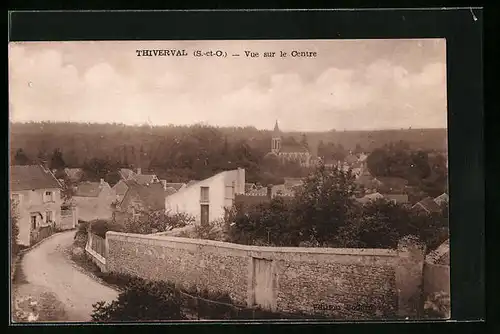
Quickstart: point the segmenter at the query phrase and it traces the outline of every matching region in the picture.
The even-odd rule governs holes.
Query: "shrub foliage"
[[[203,319],[211,319],[215,320],[226,319],[280,319],[323,318],[318,315],[307,315],[299,313],[289,314],[268,311],[258,308],[250,308],[239,305],[226,293],[216,292],[206,290],[200,290],[194,287],[184,290],[169,282],[151,281],[126,275],[111,273],[104,279],[109,283],[122,286],[123,290],[116,300],[107,303],[99,302],[93,305],[94,309],[92,315],[93,321],[102,322],[116,322],[129,321]]]
[[[399,239],[407,234],[415,235],[425,242],[428,249],[433,249],[448,238],[448,208],[443,206],[442,212],[427,214],[413,210],[409,206],[382,200],[372,201],[363,205],[355,200],[355,192],[354,177],[350,171],[321,166],[305,180],[305,184],[297,192],[293,200],[285,202],[282,198],[277,197],[268,202],[244,207],[240,205],[233,208],[230,214],[226,215],[227,240],[231,242],[256,245],[328,247],[379,248],[395,248]]]

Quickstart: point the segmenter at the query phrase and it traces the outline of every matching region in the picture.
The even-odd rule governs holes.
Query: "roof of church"
[[[305,153],[310,151],[304,146],[300,144],[292,144],[286,143],[288,144],[283,144],[283,145],[280,150],[281,153]]]
[[[278,121],[276,120],[275,126],[273,132],[273,134],[280,134],[281,132],[278,125]]]

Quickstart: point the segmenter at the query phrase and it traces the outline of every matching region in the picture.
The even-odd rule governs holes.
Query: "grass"
[[[28,283],[26,279],[26,277],[22,269],[22,264],[21,266],[23,255],[24,254],[19,254],[16,258],[14,263],[13,261],[12,265],[14,271],[12,281],[12,285],[17,285],[24,284]]]
[[[62,321],[69,320],[64,309],[64,305],[58,300],[54,294],[45,290],[44,288],[30,284],[25,284],[16,287],[14,296],[12,320],[15,322],[39,322]]]
[[[91,260],[85,252],[85,246],[87,242],[87,233],[85,232],[78,231],[73,244],[69,250],[70,257],[73,262],[84,272],[100,280],[106,285],[114,289],[122,292],[127,282],[117,276],[106,273],[101,272],[100,268]],[[81,248],[83,250],[82,254],[76,254],[72,251],[77,248]]]

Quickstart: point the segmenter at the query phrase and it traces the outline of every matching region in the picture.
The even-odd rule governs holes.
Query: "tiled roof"
[[[57,180],[51,172],[38,165],[29,165],[27,166],[11,166],[10,177],[10,182],[11,190],[16,191],[37,189],[41,189],[60,188],[61,184]]]
[[[304,146],[299,144],[298,144],[283,144],[283,145],[280,150],[280,153],[306,153],[310,151]]]
[[[248,195],[259,196],[267,196],[267,188],[265,187],[261,187],[263,188],[255,189],[253,190],[248,193]]]
[[[119,173],[123,179],[127,180],[131,178],[135,175],[135,172],[130,169],[122,168]]]
[[[128,180],[130,181],[125,181],[128,187],[128,191],[120,203],[124,203],[128,195],[129,196],[137,196],[142,202],[146,207],[152,210],[160,210],[165,208],[165,198],[172,193],[172,189],[164,190],[162,183],[154,183],[148,186],[140,184],[133,180]]]
[[[383,195],[377,192],[376,193],[368,194],[363,197],[359,198],[356,198],[357,201],[364,204],[369,202],[371,201],[375,201],[381,199],[385,198],[384,197]]]
[[[166,187],[170,187],[176,190],[177,191],[182,188],[182,187],[186,185],[185,183],[166,183]]]
[[[253,183],[245,183],[245,192],[248,192],[255,188],[255,184]]]
[[[138,174],[134,176],[132,178],[140,184],[144,185],[153,183],[153,182],[156,177],[156,175]]]
[[[349,155],[344,159],[344,163],[345,162],[349,164],[352,164],[358,162],[358,158],[354,155]]]
[[[439,212],[442,210],[441,209],[437,203],[430,197],[426,197],[428,198],[425,198],[416,204],[414,207],[419,205],[429,212]]]
[[[442,205],[443,204],[448,203],[449,199],[449,197],[447,193],[443,193],[443,194],[435,198],[434,200],[438,205]]]
[[[98,197],[102,189],[100,182],[83,182],[78,185],[75,192],[74,196],[79,197]],[[105,183],[105,184],[109,186],[109,184]]]
[[[125,195],[126,192],[128,188],[127,184],[122,180],[120,180],[113,188],[115,191],[117,195],[121,196]]]
[[[407,194],[385,194],[383,195],[386,199],[395,201],[398,203],[407,203],[409,198]]]
[[[292,196],[294,195],[294,191],[287,189],[284,184],[282,185],[276,185],[272,187],[272,195],[275,196]],[[267,194],[267,190],[266,188],[266,192]]]
[[[449,239],[444,242],[436,249],[428,254],[426,258],[426,261],[434,264],[449,265]]]
[[[377,179],[385,185],[391,188],[404,188],[408,183],[409,182],[405,179],[397,177],[377,177]]]

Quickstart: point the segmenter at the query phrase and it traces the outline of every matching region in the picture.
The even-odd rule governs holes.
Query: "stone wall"
[[[420,255],[408,251],[407,242],[402,252],[394,250],[264,247],[240,245],[214,241],[152,235],[142,235],[113,232],[107,232],[106,237],[107,246],[106,271],[130,274],[148,279],[171,281],[185,288],[195,286],[201,289],[228,293],[238,303],[249,306],[259,305],[275,311],[317,313],[345,319],[371,318],[378,316],[387,318],[403,314],[409,317],[418,315],[411,297],[421,295],[422,272],[418,272],[420,265]],[[412,262],[412,256],[416,256],[416,262]]]
[[[77,227],[76,226],[78,222],[78,215],[76,206],[65,210],[61,210],[61,216],[60,223],[57,227],[63,230],[73,229]]]
[[[448,294],[450,293],[450,267],[446,265],[433,264],[429,263],[425,263],[424,268],[424,295],[426,296],[430,295],[434,293],[439,293],[444,292]]]

